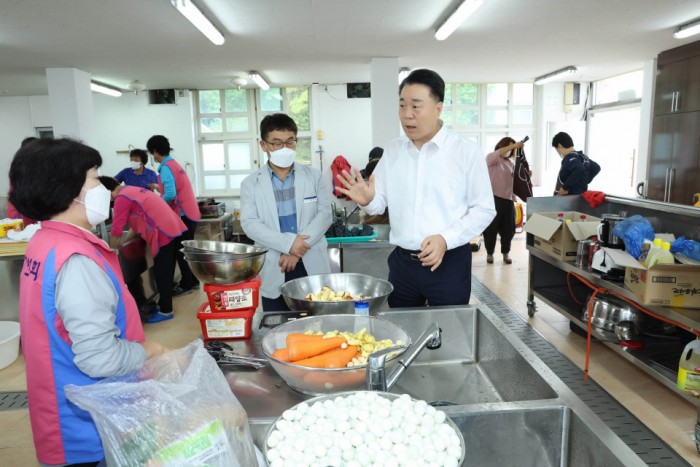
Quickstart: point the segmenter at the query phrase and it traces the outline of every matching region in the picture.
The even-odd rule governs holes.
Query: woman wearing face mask
[[[106,243],[91,232],[92,227],[108,218],[111,193],[99,182],[97,170],[103,160],[95,149],[69,139],[42,139],[20,149],[11,163],[10,178],[13,188],[10,199],[22,214],[41,221],[41,227],[29,242],[20,279],[19,311],[22,351],[25,359],[30,418],[38,460],[45,465],[95,465],[104,458],[101,441],[90,415],[67,400],[63,389],[66,384],[87,385],[106,377],[124,374],[141,366],[147,358],[159,355],[168,350],[165,346],[145,339],[137,307],[125,284],[117,256]]]
[[[280,293],[281,285],[287,281],[308,275],[331,273],[325,233],[332,221],[330,192],[320,171],[303,164],[295,164],[297,137],[297,125],[287,114],[273,114],[263,118],[260,125],[260,146],[268,158],[268,163],[246,178],[241,184],[241,225],[246,235],[256,243],[269,249],[261,274],[262,280],[261,290],[263,311],[278,311],[289,310]]]
[[[156,186],[158,181],[156,172],[146,167],[148,160],[148,154],[143,149],[133,149],[130,153],[130,167],[120,171],[114,178],[125,185],[151,189]]]
[[[514,205],[515,198],[513,191],[514,158],[518,150],[525,145],[521,142],[515,142],[514,138],[504,137],[497,144],[494,151],[486,155],[486,160],[493,192],[496,211],[496,215],[490,224],[483,233],[485,247],[487,254],[487,263],[493,264],[497,235],[500,235],[501,251],[505,264],[511,264],[512,260],[509,256],[512,240],[515,230]]]

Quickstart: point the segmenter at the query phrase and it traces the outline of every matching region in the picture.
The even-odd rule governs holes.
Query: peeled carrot
[[[282,348],[275,350],[272,355],[275,358],[281,361],[286,362],[290,362],[288,348]]]
[[[350,345],[346,348],[339,348],[327,351],[321,354],[308,358],[291,362],[297,365],[316,368],[345,368],[350,361],[360,353],[357,347],[358,346]]]
[[[290,360],[293,362],[318,355],[329,350],[339,348],[342,344],[347,342],[345,337],[339,336],[338,337],[322,338],[322,339],[302,341],[293,341],[288,344],[288,348]]]
[[[323,335],[314,335],[295,333],[286,335],[286,343],[289,348],[291,343],[300,342],[316,341],[317,340],[323,339]]]

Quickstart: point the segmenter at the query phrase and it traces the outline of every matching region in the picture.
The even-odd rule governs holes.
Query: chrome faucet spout
[[[410,348],[402,345],[392,347],[375,352],[369,356],[366,380],[366,389],[376,391],[389,391],[408,367],[425,347],[429,349],[436,349],[440,347],[441,343],[441,330],[436,323],[431,323],[428,328],[424,332]],[[402,349],[407,349],[404,355],[402,355],[397,364],[387,377],[385,367],[386,359],[390,354]]]

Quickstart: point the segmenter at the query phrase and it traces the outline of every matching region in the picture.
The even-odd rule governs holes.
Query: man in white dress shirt
[[[397,246],[388,259],[390,281],[395,288],[389,299],[389,307],[457,305],[468,304],[471,290],[471,257],[470,240],[480,235],[495,216],[494,201],[487,168],[482,151],[478,146],[445,126],[439,117],[443,106],[445,83],[435,71],[420,69],[412,72],[400,85],[399,116],[405,135],[390,142],[369,181],[365,183],[356,168],[354,176],[345,171],[338,176],[342,192],[355,201],[369,214],[380,214],[388,207],[391,214],[390,242]]]

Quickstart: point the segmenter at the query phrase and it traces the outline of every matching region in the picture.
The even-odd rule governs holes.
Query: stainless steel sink
[[[390,392],[406,393],[418,399],[429,401],[441,401],[453,404],[469,404],[550,399],[556,398],[557,394],[550,385],[526,360],[516,347],[519,343],[508,340],[485,313],[491,313],[488,309],[483,310],[475,306],[462,308],[431,308],[420,310],[390,310],[382,312],[378,315],[403,327],[415,340],[431,322],[436,322],[442,330],[442,346],[435,350],[424,350],[404,373]]]
[[[547,406],[535,406],[529,407],[493,407],[489,408],[477,407],[446,408],[447,413],[463,434],[466,446],[466,459],[462,466],[487,466],[491,465],[503,467],[512,466],[522,467],[531,466],[543,467],[580,466],[600,466],[611,467],[632,465],[633,460],[624,456],[624,451],[609,442],[605,441],[568,407],[559,405]]]

